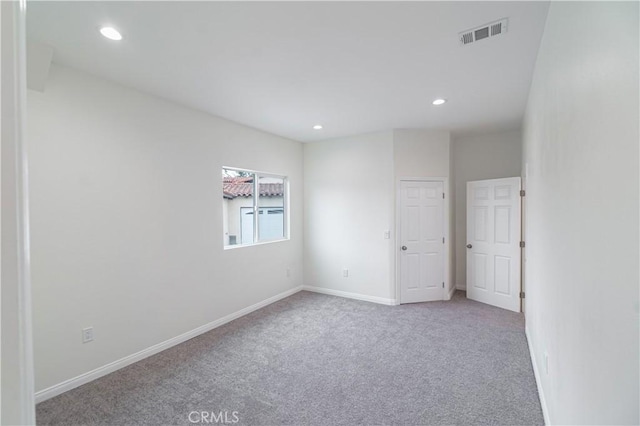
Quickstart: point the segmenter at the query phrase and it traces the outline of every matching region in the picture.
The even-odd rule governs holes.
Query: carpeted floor
[[[306,292],[301,292],[168,350],[40,404],[37,408],[37,424],[106,424],[110,425],[161,424],[211,424],[223,422],[256,425],[279,425],[484,424],[525,425],[544,424],[524,331],[524,316],[468,300],[458,291],[452,301],[393,306],[387,306]]]

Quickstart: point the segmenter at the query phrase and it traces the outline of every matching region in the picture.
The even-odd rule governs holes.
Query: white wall
[[[455,270],[455,255],[453,242],[455,238],[455,233],[453,217],[454,197],[452,180],[451,137],[448,131],[420,129],[396,129],[394,133],[394,154],[395,176],[396,181],[401,178],[414,177],[443,177],[449,179],[445,188],[447,196],[446,206],[449,225],[448,230],[448,239],[446,243],[448,255],[448,266],[445,278],[449,289],[455,286],[454,278]]]
[[[453,140],[453,153],[455,192],[455,232],[456,270],[455,274],[457,288],[466,289],[466,185],[468,181],[520,176],[521,172],[522,152],[521,134],[519,130],[492,134],[458,137]]]
[[[526,297],[527,327],[549,417],[553,424],[639,424],[639,267],[639,131],[638,127],[639,59],[638,2],[552,2],[533,78],[523,130],[526,189]],[[548,354],[548,374],[544,367],[544,352]]]
[[[69,69],[53,66],[45,93],[29,92],[28,106],[32,220],[32,254],[34,298],[36,390],[41,390],[149,347],[302,284],[302,224],[302,145],[199,112]],[[224,251],[223,244],[221,166],[227,164],[289,176],[291,189],[291,241]],[[95,342],[81,344],[81,328],[94,326]],[[290,268],[293,276],[286,278],[286,268]]]
[[[396,237],[395,232],[396,184],[399,177],[450,177],[450,137],[448,132],[427,130],[400,129],[387,132],[361,135],[309,144],[304,146],[305,200],[305,285],[354,294],[384,302],[392,302],[397,299],[396,288]],[[342,269],[349,269],[349,278],[342,277]],[[390,239],[383,238],[385,230],[390,230]]]
[[[440,131],[420,129],[395,129],[394,134],[394,154],[395,174],[396,178],[407,177],[448,177],[450,173],[449,153],[450,135],[449,131]]]
[[[395,299],[392,275],[393,238],[384,239],[384,230],[394,230],[393,193],[393,132],[383,132],[308,144],[304,145],[305,201],[305,285],[387,299]],[[349,268],[349,278],[342,277],[342,271]]]

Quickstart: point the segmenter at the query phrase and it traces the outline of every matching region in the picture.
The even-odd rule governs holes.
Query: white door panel
[[[400,303],[409,303],[439,300],[443,300],[444,266],[444,206],[443,193],[444,185],[442,181],[402,181],[400,188],[400,212],[399,233],[401,246],[400,255]]]
[[[467,297],[471,299],[520,313],[520,230],[521,224],[520,177],[467,182]]]

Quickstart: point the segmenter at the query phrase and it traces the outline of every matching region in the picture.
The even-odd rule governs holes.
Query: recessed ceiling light
[[[434,105],[441,105],[447,102],[447,100],[446,99],[438,98],[440,99],[436,99],[431,103]]]
[[[117,41],[122,40],[122,36],[115,28],[111,27],[103,27],[100,29],[100,33],[105,37],[109,39]]]
[[[318,124],[316,125],[314,125],[313,128],[315,130],[319,130],[323,129],[323,126]]]

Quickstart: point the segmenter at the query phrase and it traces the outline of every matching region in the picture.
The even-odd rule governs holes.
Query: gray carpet
[[[206,420],[211,424],[227,411],[227,422],[239,419],[237,424],[270,425],[478,424],[530,425],[544,424],[524,331],[524,319],[522,315],[467,300],[464,293],[457,292],[452,301],[395,306],[387,306],[306,292],[301,292],[175,347],[97,380],[37,405],[37,424],[98,424],[121,425],[148,424],[191,424],[188,415],[204,424],[200,412],[215,413],[215,419],[209,414]]]

